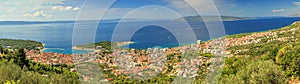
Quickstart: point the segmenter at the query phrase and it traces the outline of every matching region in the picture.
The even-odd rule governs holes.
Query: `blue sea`
[[[74,21],[67,21],[45,22],[25,22],[8,21],[4,22],[0,22],[0,38],[19,39],[33,40],[45,43],[46,48],[43,52],[55,52],[67,54],[77,54],[91,52],[86,50],[72,50],[72,36],[74,35],[73,30],[74,25]],[[174,47],[179,45],[177,40],[173,34],[167,30],[162,27],[153,25],[149,25],[144,27],[138,31],[134,33],[130,41],[133,41],[134,43],[129,45],[130,48],[136,48],[143,49],[151,47]],[[296,21],[300,21],[300,18],[294,17],[284,17],[282,18],[268,18],[247,20],[227,21],[223,22],[225,29],[226,34],[229,35],[241,33],[264,31],[274,29],[280,28],[291,24]],[[107,22],[102,20],[98,25],[96,30],[95,39],[96,42],[105,41],[110,41],[112,37],[112,34],[115,28],[118,23],[117,21],[111,21]],[[192,28],[197,38],[197,39],[207,41],[205,40],[210,40],[205,24],[202,22],[189,22],[189,24]],[[76,35],[82,35],[83,37],[80,44],[90,43],[86,42],[86,38],[83,36],[88,36],[85,32],[93,31],[94,28],[92,24],[96,23],[93,21],[83,21],[78,23],[85,26],[79,26],[83,33],[76,33]],[[168,24],[173,25],[170,27],[178,28],[183,27],[182,22],[176,21],[171,22],[169,21],[154,21],[162,24]],[[130,25],[141,23],[147,24],[148,23],[153,23],[153,21],[136,21],[132,22],[127,22],[125,28],[130,32]]]

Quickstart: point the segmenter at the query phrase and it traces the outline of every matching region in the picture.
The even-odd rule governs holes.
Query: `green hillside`
[[[2,47],[15,49],[18,48],[25,48],[29,50],[33,49],[37,49],[38,47],[43,48],[43,44],[40,42],[33,41],[29,40],[21,40],[7,39],[0,39],[0,44]]]
[[[245,41],[243,42],[249,41],[249,43],[245,44],[232,46],[228,46],[228,51],[231,52],[226,59],[224,68],[223,69],[223,73],[221,78],[220,83],[235,83],[233,84],[240,83],[273,83],[277,84],[288,83],[294,83],[299,82],[300,72],[300,40],[299,42],[300,36],[300,23],[295,21],[292,25],[278,29],[264,32],[251,33],[228,36],[226,39],[232,39],[237,41],[240,40]],[[254,43],[250,43],[253,41]]]
[[[32,60],[27,59],[24,49],[16,49],[13,51],[11,51],[6,48],[4,48],[0,46],[0,83],[3,84],[78,84],[81,82],[79,81],[77,73],[73,72],[70,71],[71,68],[74,68],[74,66],[66,65],[60,65],[56,66],[52,65],[47,65],[32,61]]]

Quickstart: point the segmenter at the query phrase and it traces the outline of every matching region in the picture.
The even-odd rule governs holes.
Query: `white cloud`
[[[72,9],[74,7],[70,6],[66,6],[65,9],[68,10]]]
[[[66,19],[70,20],[76,18],[77,12],[79,10],[79,6],[81,6],[81,4],[73,4],[79,2],[81,2],[82,1],[58,0],[0,0],[0,16],[1,20],[42,20]],[[47,17],[52,17],[50,18],[45,18]],[[38,18],[36,17],[37,15],[38,17]],[[7,16],[2,16],[5,15]]]
[[[28,13],[23,14],[22,16],[27,17],[53,17],[55,15],[50,15],[48,14],[43,11],[37,11],[33,13],[32,14]]]
[[[77,11],[81,8],[78,7],[73,8],[74,11]]]
[[[61,10],[59,11],[65,10],[65,7],[63,6],[53,6],[52,9],[55,10]]]
[[[295,5],[300,6],[300,2],[293,2]]]
[[[39,16],[43,16],[44,17],[48,15],[43,11],[38,11],[34,13],[33,16],[38,17]]]
[[[53,10],[66,11],[73,11],[71,10],[75,11],[79,10],[79,7],[65,6],[53,6],[52,9]]]
[[[274,13],[278,12],[282,12],[286,10],[284,9],[276,9],[271,11]]]
[[[24,14],[21,16],[27,17],[31,17],[32,15],[28,13]]]

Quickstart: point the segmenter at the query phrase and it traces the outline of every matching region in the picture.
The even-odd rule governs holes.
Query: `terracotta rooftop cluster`
[[[27,58],[31,59],[36,62],[38,62],[44,64],[52,65],[67,64],[73,64],[72,55],[63,54],[55,53],[47,53],[34,50],[28,50],[30,51],[26,51],[26,54]]]

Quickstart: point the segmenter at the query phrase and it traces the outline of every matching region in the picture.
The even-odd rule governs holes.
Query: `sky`
[[[105,12],[104,16],[100,19],[107,19],[130,18],[144,18],[148,19],[155,18],[165,19],[169,19],[180,16],[208,15],[236,16],[243,17],[275,17],[279,16],[292,17],[300,17],[300,0],[211,0],[214,2],[212,3],[208,0],[118,0],[109,7],[104,6],[108,6],[108,2],[114,0],[0,0],[0,21],[51,21],[72,20],[76,20],[79,14],[84,17],[83,20],[99,20],[97,13],[101,12]],[[195,11],[200,9],[200,12]],[[191,1],[191,4],[187,3]]]

